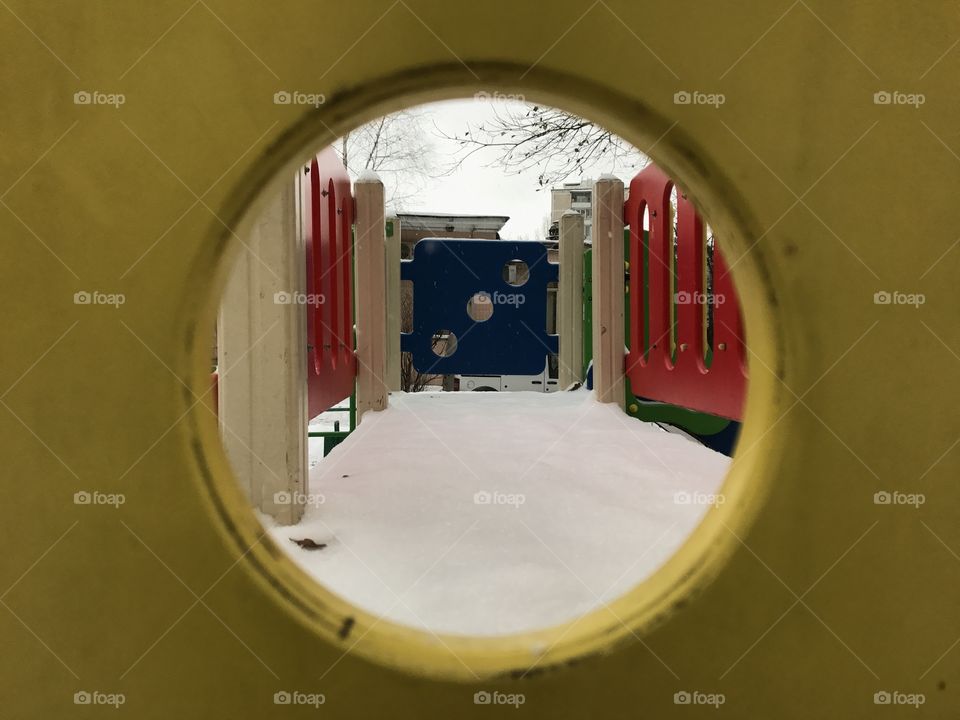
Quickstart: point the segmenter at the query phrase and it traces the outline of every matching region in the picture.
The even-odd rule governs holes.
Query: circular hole
[[[294,570],[286,560],[278,561],[275,552],[265,553],[255,546],[251,554],[257,558],[256,570],[270,576],[272,586],[283,588],[286,607],[309,608],[306,616],[324,638],[335,641],[335,636],[356,638],[356,652],[391,665],[404,665],[400,657],[412,650],[423,654],[423,670],[445,676],[473,677],[477,674],[489,676],[533,664],[543,666],[558,664],[593,651],[608,649],[613,642],[629,641],[632,634],[645,632],[669,615],[672,607],[717,571],[722,559],[714,550],[719,544],[733,545],[717,525],[743,526],[747,514],[742,504],[709,504],[714,496],[708,490],[727,493],[727,486],[720,487],[725,468],[701,492],[685,495],[674,494],[666,501],[674,505],[699,506],[703,513],[688,527],[671,535],[670,545],[642,575],[623,576],[622,568],[615,575],[619,578],[613,587],[601,587],[603,582],[592,577],[595,567],[585,567],[586,581],[596,592],[578,607],[568,607],[546,620],[547,612],[538,616],[538,621],[505,626],[503,631],[451,631],[451,625],[381,613],[372,603],[361,602],[344,584],[334,585],[315,567],[307,571],[318,583],[307,582],[310,578]],[[524,493],[522,488],[494,487],[510,474],[492,473],[491,487],[478,488],[465,505],[471,512],[478,506],[494,520],[494,529],[486,533],[492,555],[511,556],[520,529],[529,536],[529,531],[510,524],[511,512],[530,524],[529,512],[542,510],[552,517],[566,514],[565,526],[573,527],[578,523],[576,511],[583,507],[579,500],[558,506],[555,486],[541,491]],[[510,440],[510,433],[494,425],[496,431],[479,438],[465,432],[454,439],[438,440],[437,446],[467,457],[501,458],[505,441]],[[460,574],[444,574],[439,582],[426,577],[418,594],[436,596],[456,584],[479,591],[484,584],[483,573],[492,566],[480,557],[469,563],[458,557]],[[333,528],[329,545],[325,537],[310,536],[324,548],[289,547],[291,539],[300,538],[299,527],[281,527],[262,514],[272,538],[291,556],[296,553],[325,560],[342,540]],[[316,346],[326,348],[327,323],[337,329],[329,299],[312,302],[309,294],[292,304],[316,305]],[[573,485],[574,497],[590,499],[596,490],[601,496],[622,479],[621,466],[593,474],[597,486]],[[530,282],[530,269],[524,261],[515,258],[500,267],[500,280],[516,288]],[[432,354],[443,358],[455,355],[460,340],[452,331],[443,329],[431,334]],[[531,546],[544,549],[543,542],[560,548],[559,555],[547,551],[543,558],[545,563],[582,554],[582,547],[562,545],[570,539],[546,537]],[[634,527],[645,510],[636,506],[617,506],[618,521],[598,530],[602,531]],[[418,518],[436,520],[453,527],[458,513],[435,511],[422,496]],[[392,532],[401,530],[413,517],[394,517],[385,516],[386,541],[401,547],[404,542]],[[315,493],[322,498],[325,488],[310,475],[307,494],[300,501],[308,503],[307,510],[328,513],[333,506],[311,507]],[[384,454],[369,453],[366,458],[380,464],[386,482],[390,473],[407,469]],[[486,302],[475,302],[476,294],[467,302],[467,314],[478,323]],[[345,213],[329,212],[330,222],[346,221],[346,236],[350,232]],[[437,476],[458,464],[456,459],[438,463]],[[532,421],[528,427],[549,427],[549,412],[536,423]],[[502,392],[480,401],[499,401],[516,393]],[[568,192],[570,203],[587,206],[587,200]],[[377,524],[357,529],[369,535],[377,535]],[[731,490],[739,498],[746,485],[740,480]],[[239,525],[245,543],[250,523],[245,522]],[[431,639],[436,631],[445,635],[439,646]],[[345,122],[336,126],[341,132],[354,129]],[[348,312],[341,320],[349,333],[350,317]],[[356,482],[349,470],[343,473],[344,481]],[[439,381],[424,388],[435,391],[442,389]],[[571,587],[578,592],[584,584],[579,578]],[[446,222],[440,230],[446,232],[457,225]],[[473,389],[497,389],[474,382]],[[474,538],[467,538],[463,545],[475,547]],[[513,377],[501,387],[516,387]],[[736,226],[726,217],[725,231]],[[444,236],[440,233],[425,233],[419,237]],[[618,536],[614,545],[623,548],[622,538]],[[569,574],[562,562],[556,570]],[[523,575],[534,576],[529,564]],[[351,276],[344,272],[342,288]],[[546,464],[557,468],[556,457]],[[233,514],[231,502],[223,512]],[[477,235],[478,239],[492,240],[497,238]],[[340,552],[340,563],[350,552]],[[630,553],[633,561],[643,553]],[[537,237],[524,237],[519,239],[539,241]],[[545,439],[546,444],[551,447],[555,440]],[[508,609],[500,615],[507,616],[514,612]],[[513,239],[505,231],[502,239]],[[321,460],[315,470],[324,469]],[[395,568],[387,568],[383,571],[390,574]],[[711,207],[704,195],[704,206]],[[220,367],[231,367],[221,360]],[[406,597],[402,607],[412,600]],[[387,605],[395,603],[392,595]],[[467,596],[464,605],[473,601]],[[463,608],[453,607],[454,614]],[[469,112],[475,112],[475,101]]]
[[[457,351],[457,337],[451,330],[442,329],[435,332],[431,338],[431,350],[437,356],[443,358],[451,357]]]
[[[512,286],[517,287],[524,285],[529,279],[529,268],[526,262],[517,259],[513,259],[504,264],[502,271],[502,277],[503,281]]]
[[[494,311],[493,302],[491,295],[483,290],[474,294],[468,301],[466,310],[469,317],[475,322],[484,322],[488,320],[492,317]]]

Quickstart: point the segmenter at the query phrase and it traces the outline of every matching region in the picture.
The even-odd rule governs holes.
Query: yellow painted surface
[[[139,718],[286,717],[483,717],[516,711],[473,704],[476,690],[525,693],[524,715],[541,718],[670,718],[706,711],[719,717],[784,718],[953,717],[960,685],[960,522],[957,373],[960,368],[960,248],[958,77],[960,20],[953,3],[788,1],[766,3],[488,2],[481,5],[423,0],[344,3],[35,3],[11,0],[1,8],[0,231],[2,507],[1,714],[18,718],[60,718],[112,711],[74,705],[76,691],[124,693],[123,713]],[[287,176],[302,156],[359,122],[414,102],[471,95],[478,90],[524,94],[589,116],[633,141],[683,183],[727,243],[746,314],[752,381],[741,453],[724,490],[726,498],[680,554],[642,588],[576,625],[500,642],[426,636],[379,622],[319,590],[270,545],[230,479],[212,415],[198,399],[208,386],[210,328],[244,211],[267,182]],[[925,694],[921,710],[873,705],[878,690]],[[325,694],[321,710],[274,706],[276,691]],[[725,694],[720,710],[676,706],[678,690]],[[325,94],[321,108],[273,104],[277,91]],[[925,94],[922,107],[873,104],[878,90]],[[877,491],[925,494],[921,508],[874,504]],[[920,308],[873,303],[878,291],[925,294]],[[122,507],[73,504],[78,491],[125,495]],[[76,292],[123,293],[120,307],[74,304]],[[125,95],[120,107],[74,104],[77,91]],[[679,91],[724,94],[721,107],[673,103]]]

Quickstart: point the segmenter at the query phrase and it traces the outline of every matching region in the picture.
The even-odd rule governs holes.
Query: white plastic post
[[[564,390],[572,384],[583,380],[583,265],[584,243],[584,217],[575,211],[567,211],[561,217],[559,223],[559,277],[557,308],[557,329],[559,336],[559,387]]]
[[[392,392],[401,390],[401,355],[400,344],[401,322],[401,282],[400,278],[401,250],[401,224],[398,218],[388,218],[387,224],[391,231],[386,236],[386,301],[387,323],[386,351],[387,355],[386,376],[388,389]]]
[[[236,475],[253,506],[274,517],[281,524],[297,523],[303,514],[303,504],[295,501],[307,491],[306,306],[295,299],[304,295],[306,284],[305,247],[298,229],[299,178],[286,184],[263,212],[244,241],[246,245],[228,281],[218,319],[218,392],[219,420],[224,448]]]
[[[604,176],[594,184],[592,205],[593,219],[592,233],[593,359],[593,387],[599,401],[617,403],[621,408],[625,407],[624,259],[623,222],[624,187],[620,179]]]
[[[356,208],[355,219],[355,276],[357,355],[357,422],[361,423],[364,412],[384,410],[388,403],[387,365],[386,254],[384,190],[383,183],[373,174],[359,178],[354,187]]]

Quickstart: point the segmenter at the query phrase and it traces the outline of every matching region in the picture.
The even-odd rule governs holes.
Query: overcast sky
[[[418,179],[424,189],[404,204],[401,211],[501,215],[511,216],[501,234],[503,238],[540,239],[545,216],[550,213],[550,193],[548,188],[539,189],[536,169],[517,175],[508,173],[494,163],[498,153],[491,149],[473,155],[450,176]],[[432,165],[439,171],[453,164],[459,145],[454,141],[444,139],[442,135],[462,135],[470,124],[476,125],[492,119],[495,106],[502,111],[508,104],[525,110],[525,105],[513,101],[468,99],[420,105],[415,111],[422,116],[432,151]],[[612,166],[609,162],[601,166],[594,165],[585,169],[584,177],[596,178],[605,173],[613,173],[627,182],[638,170]],[[567,181],[579,180],[579,177],[569,177]]]

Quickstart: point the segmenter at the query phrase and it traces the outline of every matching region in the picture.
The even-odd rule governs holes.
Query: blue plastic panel
[[[437,374],[535,375],[543,372],[548,355],[558,352],[558,336],[546,333],[547,285],[558,280],[558,265],[548,262],[546,248],[542,243],[489,240],[427,238],[419,241],[414,248],[413,259],[402,263],[401,278],[413,281],[413,332],[401,335],[401,350],[412,353],[413,365],[419,372]],[[468,302],[478,292],[488,293],[493,304],[493,315],[484,322],[475,322],[467,313]],[[437,356],[431,346],[431,338],[440,330],[451,330],[457,337],[457,350],[448,357]],[[521,260],[527,264],[530,276],[522,286],[509,285],[503,278],[503,267],[512,260]]]

